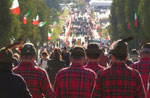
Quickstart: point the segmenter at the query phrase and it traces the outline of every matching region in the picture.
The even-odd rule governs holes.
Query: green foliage
[[[150,41],[149,37],[150,35],[150,31],[149,27],[150,23],[150,11],[149,13],[150,5],[149,7],[150,1],[148,0],[117,0],[113,0],[113,2],[111,6],[110,25],[111,23],[109,31],[111,36],[112,40],[116,40],[121,38],[125,38],[129,36],[133,36],[134,37],[134,41],[131,42],[131,46],[129,47],[139,48],[141,43],[144,43]],[[138,25],[136,28],[134,24],[135,13],[138,12]],[[128,24],[130,24],[130,28],[128,30]]]
[[[21,14],[19,15],[15,15],[11,14],[9,9],[11,6],[12,2],[9,1],[11,0],[1,0],[0,7],[0,33],[1,38],[0,41],[0,47],[1,47],[10,43],[10,37],[12,36],[17,40],[21,38],[23,38],[23,31],[24,33],[24,41],[28,40],[28,39],[34,43],[35,44],[36,42],[40,42],[42,43],[47,41],[47,33],[50,28],[49,25],[50,25],[54,22],[52,21],[56,21],[59,23],[58,15],[59,16],[60,16],[60,12],[58,12],[56,8],[58,7],[58,2],[61,2],[61,0],[48,0],[42,1],[44,0],[18,0],[19,2]],[[33,18],[38,14],[39,16],[39,21],[47,21],[47,24],[42,27],[34,26],[33,27],[32,22]],[[27,19],[27,24],[23,24],[23,16],[30,10],[31,12],[28,18]],[[45,4],[50,4],[48,3],[44,2],[46,1],[53,1],[55,2],[51,4],[53,6],[48,6]],[[60,28],[59,32],[61,30]]]
[[[150,22],[150,10],[149,12],[150,8],[150,5],[149,7],[150,1],[148,0],[143,0],[140,2],[139,9],[139,16],[141,21],[141,25],[142,29],[141,33],[142,37],[141,35],[142,39],[141,37],[142,41],[142,43],[149,42],[150,42],[150,37],[149,39],[150,33],[150,26],[149,28]]]

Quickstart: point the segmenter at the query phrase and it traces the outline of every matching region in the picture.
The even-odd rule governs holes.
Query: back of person
[[[13,69],[15,73],[19,74],[24,78],[31,93],[33,97],[34,98],[44,98],[42,97],[50,98],[48,97],[53,98],[54,95],[53,94],[52,86],[51,85],[47,74],[45,70],[35,65],[34,61],[36,57],[36,50],[33,44],[29,43],[26,43],[21,50],[21,62],[18,66]]]
[[[96,90],[98,88],[95,88],[95,92],[101,92],[102,98],[145,98],[144,92],[141,93],[142,90],[144,89],[143,85],[141,85],[142,83],[140,80],[141,77],[140,77],[139,73],[126,65],[120,63],[116,63],[112,65],[112,66],[101,73],[98,73],[102,75],[98,75],[98,79],[101,79],[96,81],[102,81],[100,82],[99,82],[102,86],[99,88],[103,90],[102,91]],[[139,96],[143,96],[144,97],[139,97]],[[96,98],[98,97],[94,97],[92,98]],[[141,89],[142,87],[143,87],[143,89]]]
[[[60,88],[55,89],[55,92],[59,93],[59,90],[61,90],[60,96],[59,94],[57,98],[88,98],[92,95],[91,94],[94,84],[95,76],[96,75],[92,73],[90,69],[82,68],[75,68],[71,67],[71,68],[62,69],[62,71],[60,71],[57,75],[57,77],[55,81],[57,81],[55,86],[57,86]],[[58,84],[60,85],[57,85]]]
[[[87,47],[86,52],[87,60],[88,62],[86,66],[84,67],[87,68],[91,69],[96,73],[99,71],[101,71],[105,68],[103,66],[99,65],[99,60],[102,53],[102,52],[101,48],[100,50],[98,44],[94,43],[90,43]]]
[[[107,68],[103,71],[98,73],[97,78],[96,84],[93,93],[92,98],[146,98],[146,94],[144,88],[143,82],[141,76],[138,71],[137,71],[134,69],[127,66],[125,62],[128,55],[128,46],[127,41],[131,40],[133,38],[126,38],[128,39],[120,40],[116,41],[114,45],[113,45],[111,50],[110,51],[111,56],[112,60],[112,65]]]
[[[28,90],[26,85],[24,81],[21,76],[14,74],[10,73],[12,72],[8,73],[4,73],[6,72],[2,73],[0,71],[0,80],[1,78],[0,83],[0,98],[31,98],[31,95],[29,95],[29,90]]]
[[[6,48],[5,47],[0,49],[0,98],[32,98],[32,97],[28,89],[27,88],[26,84],[24,80],[21,76],[17,75],[12,72],[13,64],[12,66],[13,59],[12,54],[13,56],[13,53],[11,49],[13,49],[13,47],[17,47],[14,45],[21,45],[16,43]]]
[[[20,75],[24,78],[31,93],[33,97],[34,98],[38,98],[36,97],[40,98],[44,98],[42,96],[42,93],[38,93],[41,92],[45,93],[47,91],[43,90],[44,85],[47,84],[47,77],[46,72],[42,69],[32,65],[31,63],[22,63],[20,64],[15,68],[14,67],[14,72]],[[28,70],[23,70],[26,69]]]
[[[59,71],[56,76],[54,86],[54,90],[56,98],[90,98],[94,85],[96,76],[95,72],[90,69],[87,69],[82,66],[84,66],[85,56],[85,52],[83,48],[79,47],[76,47],[72,50],[71,55],[71,61],[72,63],[70,67],[64,68]]]
[[[136,69],[137,69],[140,73],[142,77],[144,84],[145,89],[147,89],[148,79],[148,75],[150,72],[150,61],[142,61],[138,62],[131,66]]]
[[[50,79],[51,79],[51,83],[54,84],[54,81],[56,74],[60,69],[65,67],[66,66],[65,61],[53,59],[54,60],[50,60],[48,63],[48,67],[46,69],[47,72]]]
[[[132,65],[133,68],[137,69],[140,73],[142,77],[144,84],[145,90],[147,90],[148,84],[149,75],[150,71],[150,43],[146,43],[148,44],[145,44],[142,48],[140,52],[141,56],[141,59],[137,62]],[[147,92],[149,92],[148,90]]]
[[[68,53],[65,46],[64,49],[62,53],[62,58],[66,63],[67,68],[70,64],[70,56],[69,51]]]

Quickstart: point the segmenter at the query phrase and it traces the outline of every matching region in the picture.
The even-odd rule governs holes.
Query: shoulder
[[[70,72],[69,71],[69,67],[65,67],[67,68],[63,68],[59,70],[56,74],[56,77],[63,77],[65,74],[66,73]]]
[[[34,66],[34,70],[38,72],[44,74],[42,73],[46,73],[46,72],[43,68],[36,66]]]
[[[93,70],[88,68],[84,68],[86,74],[89,75],[87,74],[94,76],[95,78],[96,74]]]
[[[69,67],[64,68],[60,69],[57,73],[59,74],[68,72],[69,71]]]
[[[140,61],[138,61],[134,63],[130,66],[134,68],[135,68],[139,66],[140,65]]]
[[[103,66],[103,69],[96,74],[101,77],[104,76],[104,77],[108,75],[109,72],[111,72],[111,66],[109,66],[105,68]]]
[[[11,78],[12,76],[13,80],[18,81],[15,83],[22,83],[20,82],[24,83],[25,81],[22,76],[21,76],[18,74],[12,73]]]
[[[104,70],[106,68],[104,67],[99,64],[98,67],[99,65],[100,70]]]

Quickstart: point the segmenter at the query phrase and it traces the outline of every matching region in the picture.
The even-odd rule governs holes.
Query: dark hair
[[[116,59],[121,60],[121,61],[126,60],[127,55],[125,54],[113,54],[113,55]]]
[[[85,58],[85,49],[83,47],[77,46],[72,50],[70,57],[74,59],[81,59]]]
[[[54,55],[54,59],[60,59],[60,56],[61,54],[59,49],[55,49],[53,53]]]
[[[100,57],[100,53],[86,53],[87,57],[91,59],[96,59]]]

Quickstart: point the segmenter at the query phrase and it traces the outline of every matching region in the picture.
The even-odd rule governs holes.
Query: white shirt
[[[47,65],[47,60],[42,59],[42,65],[41,62],[41,57],[38,61],[38,66],[44,69],[46,69]]]

